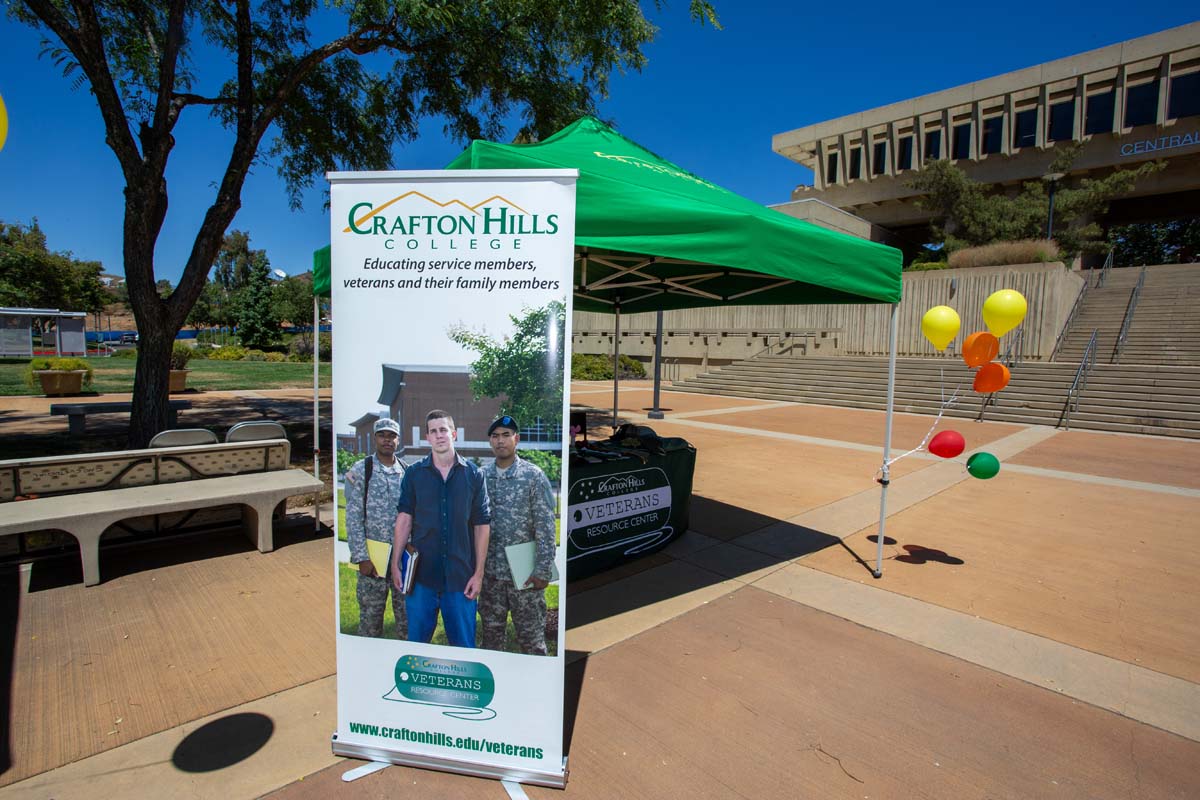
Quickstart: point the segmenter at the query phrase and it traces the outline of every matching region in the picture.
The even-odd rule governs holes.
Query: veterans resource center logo
[[[441,659],[406,654],[397,661],[394,670],[394,685],[382,698],[387,700],[443,707],[451,710],[443,711],[446,716],[480,721],[496,717],[495,711],[487,707],[494,697],[496,688],[493,674],[486,665],[476,662]]]
[[[585,478],[573,484],[569,492],[572,503],[569,508],[569,538],[578,551],[570,560],[604,550],[623,547],[626,554],[636,553],[654,546],[672,535],[672,528],[667,523],[670,517],[672,500],[670,483],[665,472],[659,468],[647,468],[623,474]]]

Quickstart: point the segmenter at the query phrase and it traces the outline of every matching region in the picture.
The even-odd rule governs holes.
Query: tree
[[[0,306],[35,308],[57,308],[63,310],[97,312],[103,310],[109,296],[99,276],[103,272],[101,262],[76,260],[69,251],[54,252],[49,249],[46,237],[35,219],[29,226],[0,222]]]
[[[274,312],[272,300],[272,289],[269,270],[269,263],[264,258],[251,266],[245,285],[232,294],[239,339],[242,344],[251,347],[260,348],[271,344],[279,332],[279,321]]]
[[[636,0],[510,0],[502,4],[437,0],[332,1],[327,15],[341,14],[339,24],[322,19],[321,30],[342,32],[319,42],[310,29],[317,3],[273,0],[118,2],[111,0],[26,0],[9,4],[10,15],[57,40],[47,47],[70,80],[88,83],[103,121],[106,142],[118,160],[124,179],[123,258],[130,299],[141,336],[128,444],[139,448],[166,425],[169,356],[173,339],[202,290],[225,233],[240,206],[244,179],[262,155],[275,162],[293,201],[327,169],[386,169],[394,142],[414,140],[422,117],[443,117],[447,134],[460,139],[498,137],[509,114],[518,110],[524,123],[517,135],[540,139],[582,113],[594,112],[613,70],[640,69],[655,32]],[[165,299],[155,293],[154,251],[168,210],[166,174],[180,117],[197,109],[207,109],[234,134],[225,169],[215,180],[216,196],[202,218],[176,289]],[[708,0],[689,0],[692,19],[717,24]],[[201,49],[206,65],[229,64],[228,76],[197,73]],[[200,85],[221,87],[203,93]]]
[[[1043,180],[1026,181],[1015,194],[1009,195],[991,185],[972,180],[959,167],[947,160],[936,160],[928,163],[907,184],[927,195],[917,202],[937,215],[933,228],[933,243],[944,245],[946,252],[996,242],[1045,237],[1049,208],[1047,185]],[[1054,237],[1065,255],[1072,256],[1081,252],[1105,249],[1102,227],[1093,220],[1107,211],[1110,200],[1129,193],[1138,180],[1165,168],[1165,162],[1146,162],[1133,169],[1118,169],[1102,177],[1063,181],[1056,188]],[[1081,148],[1076,144],[1063,147],[1048,168],[1048,172],[1068,173]]]
[[[1200,258],[1200,218],[1193,218],[1156,222],[1137,223],[1116,227],[1109,231],[1109,242],[1114,252],[1114,263],[1125,266],[1170,263],[1190,263]]]
[[[213,326],[222,323],[220,309],[224,296],[224,291],[219,284],[210,281],[205,283],[200,295],[190,311],[186,319],[186,324],[197,330]]]
[[[501,410],[512,415],[522,424],[529,424],[538,418],[548,421],[559,420],[562,412],[562,383],[566,326],[565,304],[553,301],[545,307],[527,311],[521,316],[509,316],[515,327],[514,333],[501,342],[458,325],[448,330],[451,340],[477,353],[478,357],[471,365],[471,387],[476,399],[486,396],[502,398]],[[550,342],[552,334],[556,346],[551,351]]]
[[[273,285],[272,300],[275,318],[281,322],[286,321],[302,329],[310,328],[313,309],[312,281],[301,277],[289,277]]]
[[[213,270],[213,277],[216,283],[227,292],[233,292],[247,285],[254,270],[268,259],[264,250],[251,250],[249,246],[250,236],[246,231],[234,230],[224,236]]]

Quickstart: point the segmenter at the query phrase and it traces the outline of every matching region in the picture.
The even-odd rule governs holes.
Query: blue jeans
[[[407,596],[406,605],[408,620],[408,640],[430,643],[436,627],[438,614],[440,610],[448,642],[451,646],[474,648],[476,644],[476,600],[468,600],[462,591],[437,592],[419,583],[414,583],[411,593]]]

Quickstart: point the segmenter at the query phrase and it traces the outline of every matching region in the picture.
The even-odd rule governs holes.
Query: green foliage
[[[572,354],[572,380],[613,380],[612,357],[600,354]],[[627,355],[622,354],[619,359],[621,380],[645,378],[646,370],[643,363]]]
[[[110,357],[114,359],[131,360],[136,360],[138,355],[137,348],[128,348],[115,351]]]
[[[523,450],[518,450],[519,457],[539,467],[549,480],[552,486],[557,488],[561,477],[561,468],[562,460],[560,456],[552,451],[540,450]]]
[[[238,336],[240,343],[245,346],[260,349],[271,344],[279,335],[279,324],[272,301],[272,288],[269,273],[269,262],[264,255],[252,265],[245,284],[233,293]]]
[[[35,219],[30,226],[0,222],[0,306],[32,308],[57,308],[65,310],[94,312],[101,311],[110,298],[99,278],[102,268],[100,262],[76,260],[69,251],[49,251],[46,237]]]
[[[264,360],[269,363],[282,363],[286,361],[286,356],[282,353],[273,351],[271,352],[266,352],[265,355]]]
[[[310,280],[293,276],[276,283],[272,289],[272,302],[276,319],[287,322],[296,327],[311,326],[313,306],[312,284]]]
[[[170,370],[183,370],[187,368],[188,363],[194,355],[194,348],[185,342],[177,341],[173,343],[170,359]]]
[[[925,194],[918,204],[935,212],[937,219],[933,227],[934,241],[943,244],[947,253],[973,246],[1044,237],[1049,211],[1048,184],[1041,180],[1027,181],[1013,194],[970,179],[959,167],[947,160],[937,160],[929,163],[908,181],[908,186]],[[1106,249],[1100,226],[1093,220],[1106,212],[1110,201],[1131,191],[1138,180],[1163,169],[1165,162],[1146,162],[1133,169],[1119,169],[1101,178],[1068,178],[1058,183],[1054,197],[1054,237],[1066,259],[1082,252]],[[1079,145],[1062,146],[1047,172],[1068,173],[1079,151]]]
[[[70,357],[37,357],[30,360],[25,370],[25,383],[32,388],[39,386],[35,373],[39,371],[84,371],[83,385],[86,389],[93,385],[93,369],[89,362],[82,358]]]
[[[473,332],[463,326],[452,327],[448,332],[451,340],[479,354],[471,366],[471,385],[475,398],[488,397],[501,398],[501,412],[511,414],[524,424],[529,424],[538,418],[549,421],[560,419],[562,411],[562,381],[566,324],[565,304],[555,301],[542,308],[524,311],[522,316],[510,316],[515,331],[501,342],[487,335]]]
[[[1165,222],[1137,223],[1113,228],[1109,232],[1109,242],[1114,252],[1114,263],[1121,266],[1133,266],[1172,263],[1190,263],[1200,260],[1200,218],[1193,217]]]
[[[208,354],[209,359],[221,361],[239,361],[244,359],[248,352],[247,348],[236,345],[227,345],[213,350]]]
[[[367,455],[358,453],[342,448],[338,448],[336,455],[338,473],[344,475],[347,470],[356,463],[364,459]]]

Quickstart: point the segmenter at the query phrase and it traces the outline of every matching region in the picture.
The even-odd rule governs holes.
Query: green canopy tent
[[[451,169],[578,169],[575,230],[574,307],[579,310],[606,311],[619,314],[706,306],[835,303],[892,303],[888,396],[880,538],[885,514],[893,407],[897,310],[902,288],[899,250],[818,227],[762,206],[696,176],[627,139],[597,119],[585,117],[545,140],[534,144],[503,144],[477,140],[447,167]],[[329,247],[314,255],[314,292],[329,292]],[[656,359],[655,409],[659,384]]]

